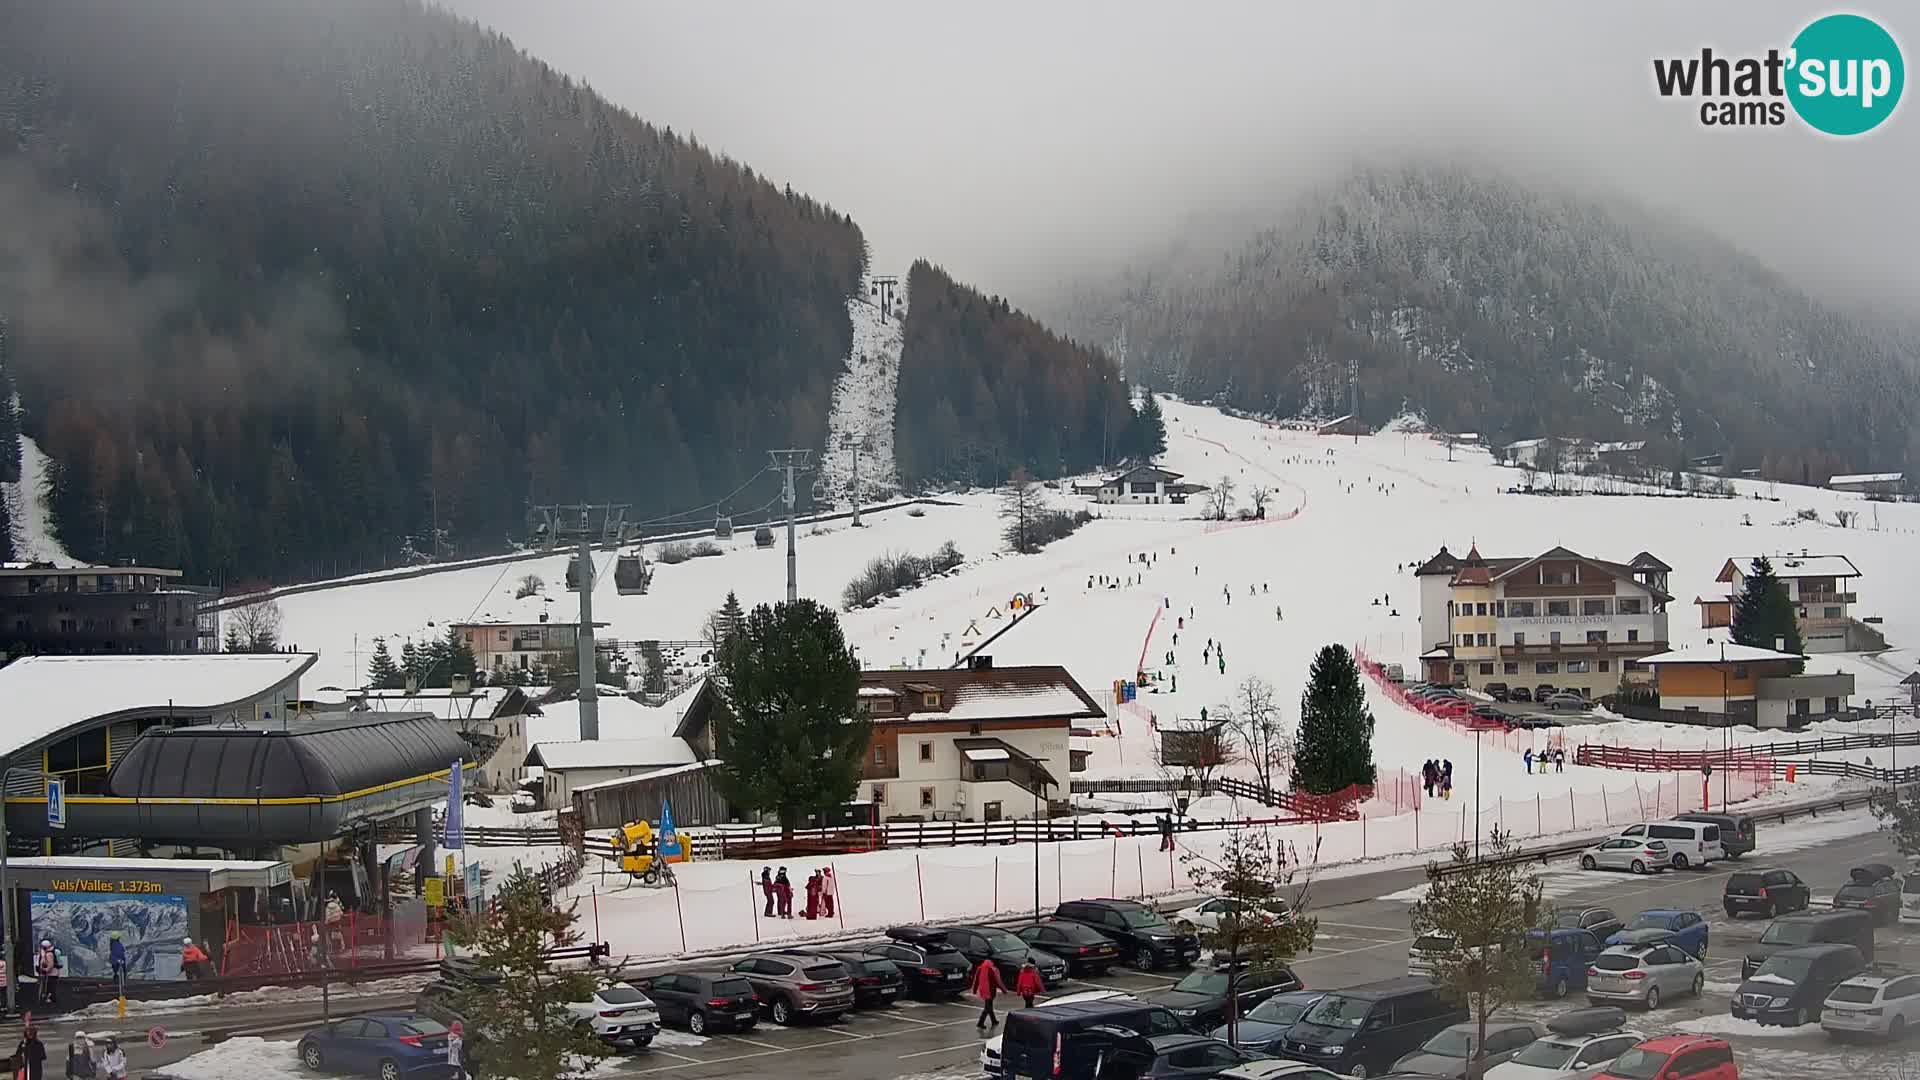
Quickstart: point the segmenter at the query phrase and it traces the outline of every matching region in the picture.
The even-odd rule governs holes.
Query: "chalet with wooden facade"
[[[1796,727],[1817,720],[1849,717],[1855,677],[1838,671],[1830,674],[1800,673],[1806,656],[1729,643],[1719,643],[1661,653],[1641,661],[1654,670],[1662,716],[1670,712],[1707,714],[1711,722],[1772,728]]]
[[[1813,555],[1801,553],[1766,556],[1794,606],[1803,649],[1811,654],[1886,648],[1885,638],[1878,631],[1853,618],[1852,607],[1859,600],[1854,582],[1863,575],[1845,555]],[[1714,580],[1728,588],[1726,594],[1696,598],[1703,628],[1730,627],[1735,600],[1743,591],[1755,557],[1728,558]]]
[[[1623,682],[1649,678],[1637,661],[1667,649],[1667,578],[1672,568],[1648,552],[1637,553],[1627,564],[1595,559],[1559,546],[1532,557],[1483,558],[1475,545],[1461,558],[1444,548],[1415,571],[1421,602],[1422,665],[1428,681],[1477,687],[1493,682],[1530,688],[1543,685],[1593,696],[1611,692]]]
[[[1187,495],[1197,488],[1181,483],[1182,474],[1149,465],[1138,465],[1122,473],[1103,480],[1095,497],[1098,502],[1108,504],[1154,504],[1183,502]]]

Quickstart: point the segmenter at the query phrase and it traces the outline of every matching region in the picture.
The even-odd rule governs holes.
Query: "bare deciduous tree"
[[[1157,761],[1162,776],[1181,788],[1193,790],[1197,797],[1205,797],[1212,792],[1214,778],[1223,768],[1239,760],[1237,749],[1222,720],[1207,721],[1175,721],[1161,727]]]
[[[516,584],[515,593],[515,599],[525,598],[543,593],[545,586],[543,579],[535,574],[527,574],[520,578]]]
[[[229,652],[264,653],[276,651],[283,619],[277,601],[268,599],[245,604],[230,610],[226,614],[225,649]]]
[[[1272,489],[1264,485],[1256,485],[1249,489],[1248,496],[1257,518],[1264,518],[1267,505],[1272,498]]]
[[[1219,707],[1219,715],[1255,772],[1261,786],[1268,791],[1275,790],[1276,779],[1290,775],[1294,734],[1284,723],[1274,687],[1259,676],[1250,676],[1235,687],[1232,699]]]
[[[1002,493],[1000,515],[1003,522],[1003,535],[1009,549],[1017,553],[1030,553],[1040,548],[1033,527],[1037,518],[1045,509],[1042,491],[1024,468],[1015,469]]]
[[[1222,475],[1215,486],[1208,495],[1209,516],[1215,520],[1225,520],[1233,504],[1234,482],[1230,476]]]

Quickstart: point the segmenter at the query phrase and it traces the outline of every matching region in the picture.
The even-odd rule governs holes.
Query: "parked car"
[[[1737,859],[1757,848],[1757,824],[1750,816],[1703,812],[1674,814],[1674,820],[1712,823],[1719,827],[1723,853],[1730,859]]]
[[[1563,709],[1578,711],[1583,711],[1591,708],[1591,702],[1580,694],[1569,691],[1559,691],[1549,695],[1539,703],[1556,712]]]
[[[965,959],[941,939],[924,943],[892,941],[870,944],[861,950],[864,954],[892,960],[902,973],[905,993],[923,999],[955,996],[966,990],[970,969]]]
[[[1645,1040],[1624,1053],[1596,1076],[1608,1080],[1738,1080],[1739,1074],[1730,1045],[1725,1039],[1696,1035],[1668,1035]]]
[[[1533,702],[1533,695],[1530,689],[1524,686],[1515,686],[1509,692],[1509,701],[1516,702]]]
[[[463,1057],[472,1075],[485,1075],[485,1065],[491,1050],[489,1036],[469,1022],[459,1007],[457,987],[443,980],[436,980],[428,983],[416,993],[413,1005],[414,1014],[432,1019],[450,1029],[457,1023],[464,1029],[463,1042]]]
[[[310,1070],[376,1076],[383,1080],[443,1080],[452,1076],[453,1070],[446,1060],[448,1028],[430,1017],[408,1014],[377,1014],[340,1019],[306,1033],[297,1043],[297,1057]]]
[[[1605,939],[1605,945],[1644,944],[1665,939],[1696,957],[1704,957],[1709,944],[1710,928],[1706,919],[1696,911],[1677,909],[1650,909],[1637,914],[1623,929]]]
[[[1791,948],[1774,954],[1742,982],[1729,1010],[1733,1016],[1766,1024],[1799,1026],[1820,1018],[1822,1005],[1837,986],[1865,970],[1866,963],[1857,949],[1850,945],[1826,944]]]
[[[1219,928],[1221,918],[1240,907],[1242,902],[1231,897],[1214,897],[1176,912],[1174,916],[1175,925],[1184,922],[1202,930],[1215,930]],[[1268,899],[1255,912],[1255,917],[1267,922],[1284,921],[1292,917],[1291,907],[1285,899],[1276,896]]]
[[[1590,1080],[1622,1054],[1642,1041],[1644,1036],[1625,1027],[1627,1015],[1617,1007],[1575,1009],[1546,1021],[1549,1034],[1525,1046],[1508,1061],[1486,1071],[1486,1080]]]
[[[662,974],[641,981],[641,985],[653,1000],[665,1025],[683,1028],[697,1036],[718,1030],[749,1031],[755,1027],[758,1016],[758,1003],[748,979],[734,973],[717,971],[681,971]]]
[[[1775,867],[1740,871],[1729,876],[1723,888],[1723,908],[1728,916],[1736,918],[1745,914],[1758,914],[1767,918],[1790,912],[1807,910],[1810,902],[1810,888],[1790,870]]]
[[[1449,1026],[1431,1037],[1413,1052],[1400,1059],[1394,1066],[1394,1071],[1426,1076],[1464,1078],[1469,1074],[1479,1034],[1477,1022],[1466,1022]],[[1485,1035],[1485,1052],[1482,1058],[1488,1068],[1509,1060],[1523,1048],[1544,1035],[1543,1029],[1531,1022],[1506,1021],[1488,1023]]]
[[[1885,864],[1868,864],[1851,868],[1849,882],[1837,890],[1832,903],[1835,909],[1858,909],[1868,911],[1876,925],[1891,925],[1897,921],[1901,902],[1901,885],[1892,868]]]
[[[1683,995],[1698,997],[1704,989],[1705,969],[1702,960],[1673,944],[1663,943],[1613,946],[1602,952],[1589,971],[1586,991],[1590,1004],[1633,1004],[1650,1011],[1657,1008],[1662,1000]]]
[[[596,1036],[609,1043],[628,1041],[637,1047],[644,1047],[650,1044],[659,1031],[661,1018],[655,1005],[643,992],[626,982],[613,982],[597,988],[588,1000],[568,1003],[566,1007],[574,1017],[588,1026]]]
[[[1533,689],[1533,700],[1537,703],[1543,703],[1558,690],[1553,684],[1543,683],[1536,685]]]
[[[1503,682],[1490,682],[1483,685],[1482,689],[1494,702],[1505,702],[1509,700],[1509,685]]]
[[[1105,1000],[1089,1000],[1067,1005],[1042,1005],[1032,1009],[1020,1009],[1010,1012],[1002,1029],[1001,1074],[1016,1077],[1047,1077],[1062,1080],[1105,1080],[1095,1076],[1095,1066],[1103,1054],[1111,1052],[1117,1030],[1140,1038],[1185,1033],[1184,1025],[1168,1009],[1124,995]],[[1076,1037],[1097,1032],[1107,1033],[1076,1045]],[[1151,1048],[1141,1049],[1147,1060],[1151,1060]]]
[[[1324,994],[1317,991],[1296,990],[1274,994],[1241,1016],[1230,1041],[1243,1048],[1268,1053],[1277,1053],[1286,1032]],[[1214,1038],[1229,1039],[1227,1027],[1223,1024],[1208,1033]]]
[[[1870,963],[1874,957],[1874,930],[1871,917],[1866,911],[1844,910],[1844,911],[1806,912],[1775,919],[1762,934],[1757,943],[1749,948],[1744,958],[1742,976],[1749,977],[1772,955],[1788,949],[1817,944],[1847,944],[1853,946]]]
[[[1450,934],[1429,932],[1417,935],[1409,947],[1407,974],[1415,976],[1431,976],[1436,968],[1436,960],[1453,952],[1459,946]]]
[[[1213,1080],[1224,1070],[1256,1060],[1255,1055],[1204,1035],[1186,1034],[1154,1036],[1150,1039],[1155,1055],[1152,1065],[1142,1076],[1142,1080]]]
[[[1239,1014],[1243,1015],[1276,994],[1301,990],[1304,985],[1287,966],[1275,964],[1241,971],[1237,980],[1232,979],[1232,972],[1225,968],[1195,970],[1170,988],[1137,994],[1141,1000],[1167,1007],[1191,1030],[1204,1033],[1225,1022],[1228,1010],[1230,981]]]
[[[802,953],[769,952],[748,956],[732,965],[731,970],[749,981],[762,1007],[777,1024],[788,1025],[802,1018],[832,1019],[853,1008],[854,996],[850,973],[838,962]]]
[[[1601,940],[1624,928],[1624,924],[1611,908],[1603,907],[1557,909],[1554,916],[1554,927],[1562,929],[1581,929],[1592,933],[1597,940]]]
[[[1547,931],[1530,931],[1527,936],[1527,947],[1531,954],[1539,957],[1535,988],[1536,995],[1557,998],[1565,997],[1569,992],[1584,990],[1592,963],[1602,950],[1599,938],[1592,932],[1574,927],[1563,926]]]
[[[1399,977],[1333,991],[1314,1004],[1288,1032],[1278,1052],[1285,1057],[1313,1063],[1339,1074],[1365,1076],[1378,1074],[1445,1027],[1469,1019],[1466,1008],[1443,997],[1433,982],[1423,977]]]
[[[1821,1026],[1835,1042],[1866,1035],[1898,1042],[1910,1028],[1920,1027],[1920,975],[1870,972],[1851,977],[1835,987],[1822,1004]]]
[[[1031,957],[1047,987],[1057,986],[1066,981],[1069,969],[1064,959],[1030,944],[1014,934],[1000,928],[981,925],[947,927],[944,932],[948,943],[975,967],[981,960],[991,958],[1000,971],[1007,986],[1011,987],[1023,963]]]
[[[1617,835],[1642,839],[1658,839],[1666,842],[1671,854],[1671,865],[1676,869],[1686,869],[1690,866],[1704,867],[1713,861],[1722,859],[1724,855],[1719,843],[1719,828],[1715,824],[1689,821],[1664,820],[1640,823],[1621,829]]]
[[[898,965],[892,960],[850,949],[810,950],[810,954],[841,963],[847,970],[852,981],[856,1008],[889,1007],[899,998],[904,989],[905,981]]]
[[[1614,837],[1587,849],[1582,853],[1580,864],[1583,869],[1590,870],[1601,869],[1628,870],[1636,874],[1665,871],[1671,864],[1671,855],[1664,841],[1632,837]]]
[[[1114,941],[1125,958],[1141,971],[1152,971],[1159,967],[1193,963],[1201,953],[1197,934],[1177,931],[1158,911],[1135,901],[1112,899],[1074,900],[1060,904],[1053,915],[1056,920],[1078,922],[1094,928]]]
[[[1902,901],[1899,918],[1900,923],[1920,923],[1920,872],[1909,872],[1903,876]]]
[[[1022,940],[1064,959],[1071,975],[1103,975],[1119,957],[1118,947],[1113,940],[1091,927],[1081,923],[1049,919],[1020,929],[1016,933]]]
[[[1217,1080],[1342,1080],[1336,1075],[1314,1065],[1285,1059],[1261,1059],[1231,1067],[1217,1074]]]
[[[1050,1008],[1088,1002],[1124,998],[1130,1001],[1138,1000],[1126,992],[1113,990],[1093,990],[1053,997],[1036,1003],[1035,1008]],[[988,1077],[998,1079],[1002,1074],[1002,1052],[1003,1034],[994,1034],[983,1043],[980,1060],[982,1070]],[[1169,1030],[1179,1030],[1178,1020],[1169,1020]]]

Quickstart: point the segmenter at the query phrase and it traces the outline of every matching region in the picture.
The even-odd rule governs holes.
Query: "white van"
[[[1710,862],[1726,858],[1720,840],[1720,827],[1713,823],[1678,820],[1661,820],[1641,823],[1620,830],[1616,835],[1638,838],[1643,840],[1656,839],[1665,841],[1672,856],[1671,865],[1676,869],[1685,869],[1691,866],[1705,866]]]

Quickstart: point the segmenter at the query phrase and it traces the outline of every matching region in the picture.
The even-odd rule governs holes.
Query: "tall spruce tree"
[[[1741,594],[1736,599],[1732,615],[1731,638],[1737,644],[1798,654],[1804,651],[1793,603],[1788,596],[1785,584],[1777,577],[1769,560],[1762,556],[1754,559],[1744,580]],[[1793,672],[1798,673],[1805,665],[1801,662],[1794,665]]]
[[[402,646],[400,664],[403,681],[408,677],[414,678],[416,687],[424,685],[423,678],[430,660],[425,651],[419,648],[409,639]]]
[[[395,662],[384,638],[377,638],[367,673],[367,684],[370,688],[380,690],[398,689],[404,687],[404,676]]]
[[[859,669],[833,610],[806,598],[776,606],[757,605],[720,650],[715,679],[724,706],[713,720],[720,788],[735,805],[775,813],[784,831],[790,831],[807,812],[827,811],[854,797],[872,727],[856,710]]]
[[[1167,442],[1164,419],[1156,398],[1149,391],[1140,407],[1135,411],[1129,434],[1128,453],[1142,461],[1150,461],[1166,451]]]
[[[1292,780],[1295,787],[1316,794],[1334,793],[1356,784],[1367,785],[1375,782],[1376,773],[1371,744],[1376,724],[1367,706],[1357,666],[1345,646],[1331,643],[1320,650],[1311,665],[1309,684],[1301,698],[1301,716],[1294,754]]]

